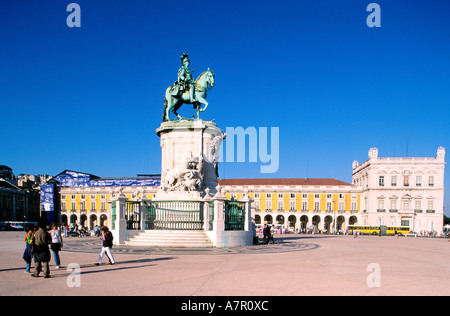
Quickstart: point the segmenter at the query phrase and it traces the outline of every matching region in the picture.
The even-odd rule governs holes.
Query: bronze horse
[[[208,106],[208,103],[205,99],[207,95],[207,91],[214,86],[214,72],[208,68],[208,70],[199,75],[195,82],[195,96],[196,100],[190,100],[189,90],[181,91],[180,87],[176,84],[167,88],[165,93],[164,104],[163,121],[170,121],[169,112],[172,108],[172,112],[177,116],[179,120],[184,119],[176,112],[181,106],[183,104],[193,104],[194,109],[196,109],[197,113],[197,119],[199,119],[199,112],[205,111]],[[173,93],[173,89],[179,89],[179,93]],[[201,108],[201,104],[205,104],[203,108]]]

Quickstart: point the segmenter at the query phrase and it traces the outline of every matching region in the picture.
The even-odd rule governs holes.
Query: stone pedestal
[[[200,200],[205,194],[205,189],[208,188],[211,194],[215,194],[217,185],[219,152],[221,144],[225,136],[222,130],[214,123],[210,121],[197,120],[193,121],[181,120],[183,121],[170,121],[161,123],[160,127],[155,131],[160,138],[161,154],[161,189],[157,192],[155,200]]]

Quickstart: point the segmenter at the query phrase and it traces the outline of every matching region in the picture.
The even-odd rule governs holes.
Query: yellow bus
[[[355,233],[354,232],[354,231],[358,231],[363,234],[375,235],[379,235],[380,233],[380,226],[358,225],[349,225],[348,228],[351,234]],[[395,235],[396,231],[399,236],[409,234],[411,229],[407,226],[388,226],[382,225],[381,228],[381,234],[384,235]]]
[[[397,232],[397,234],[401,236],[407,234],[408,234],[411,232],[409,227],[407,226],[386,226],[386,234],[389,235],[395,235],[395,232]]]

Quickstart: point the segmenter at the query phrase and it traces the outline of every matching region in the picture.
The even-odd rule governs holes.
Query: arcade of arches
[[[76,224],[80,224],[85,227],[88,227],[89,230],[93,230],[96,225],[101,227],[102,226],[107,226],[108,224],[108,218],[106,214],[101,214],[98,218],[97,214],[93,214],[89,215],[89,221],[88,219],[88,215],[84,214],[73,214],[69,215],[63,214],[61,217],[61,222],[70,225]]]
[[[297,232],[311,230],[323,232],[331,232],[343,230],[346,230],[348,225],[353,225],[358,223],[358,218],[354,215],[342,213],[332,214],[295,214],[277,213],[261,214],[255,214],[255,224],[258,225],[268,224],[280,226],[289,230]]]

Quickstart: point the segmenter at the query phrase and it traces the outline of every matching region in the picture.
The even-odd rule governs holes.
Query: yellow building
[[[358,223],[360,211],[360,195],[361,189],[354,185],[335,179],[223,179],[218,181],[228,199],[239,200],[243,193],[248,193],[249,197],[253,199],[252,208],[252,216],[255,220],[256,227],[258,228],[265,224],[271,224],[280,229],[284,229],[295,232],[301,231],[308,232],[331,232],[345,230],[347,226]]]

